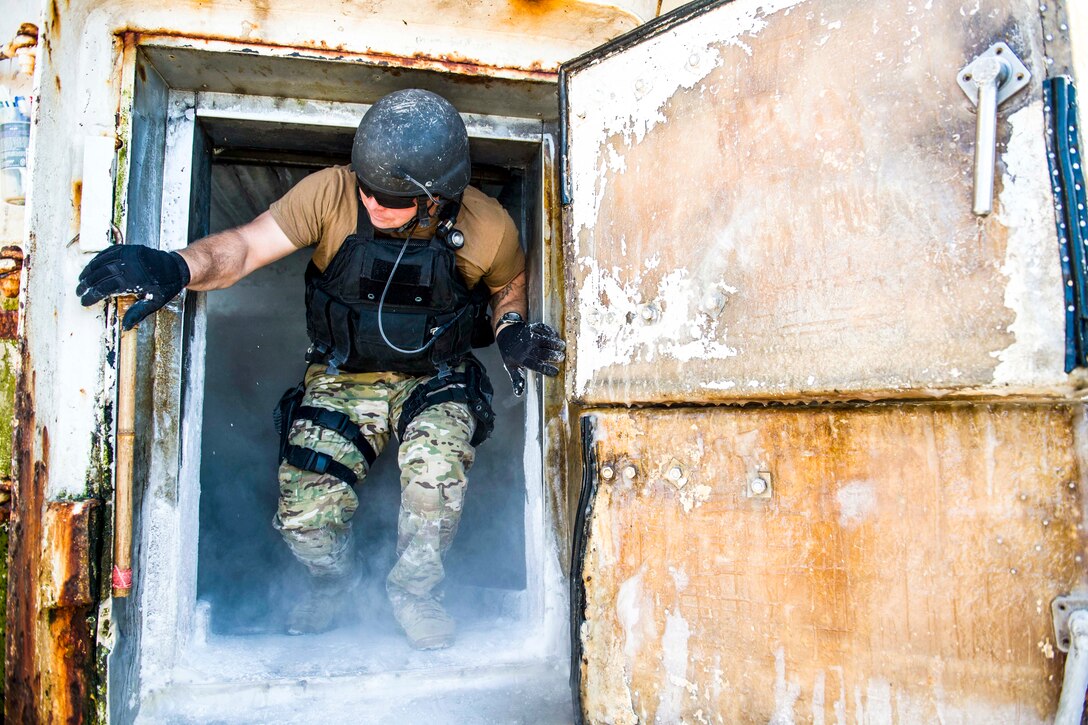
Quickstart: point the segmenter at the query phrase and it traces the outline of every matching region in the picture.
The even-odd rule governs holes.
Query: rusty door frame
[[[154,349],[154,356],[145,358],[141,374],[151,388],[145,391],[144,416],[151,441],[145,448],[143,462],[148,490],[137,505],[136,609],[156,608],[154,618],[136,614],[135,627],[137,671],[150,667],[168,678],[195,628],[197,546],[191,540],[199,525],[199,470],[205,316],[203,294],[188,292],[165,308],[140,340],[144,350]],[[272,121],[352,129],[367,105],[328,101],[291,104],[277,98],[184,90],[167,87],[163,171],[163,191],[158,246],[167,250],[184,246],[201,226],[193,221],[193,174],[201,153],[200,117],[254,123]],[[556,549],[559,527],[543,480],[554,479],[541,451],[555,448],[554,432],[546,426],[544,401],[561,396],[560,385],[549,383],[530,387],[527,411],[531,423],[526,440],[526,482],[531,488],[526,501],[527,619],[541,627],[564,626],[554,616],[556,597],[564,596]],[[536,241],[529,260],[531,283],[536,291],[534,306],[543,302],[545,320],[559,316],[546,302],[544,290],[554,288],[548,242],[558,238],[554,215],[546,211],[558,206],[547,178],[555,175],[554,126],[538,119],[463,114],[471,136],[531,144],[537,148],[535,165],[542,177],[538,198],[528,202],[535,210]],[[133,101],[137,72],[143,49],[164,39],[146,38],[126,44],[125,69],[129,108],[121,111],[119,135],[126,148],[131,139]],[[132,172],[128,152],[117,170],[118,226],[126,226]],[[207,53],[238,49],[233,43],[200,43]],[[143,701],[148,684],[139,678],[128,683]],[[167,38],[167,47],[193,47],[190,39]],[[111,702],[130,693],[111,695]]]

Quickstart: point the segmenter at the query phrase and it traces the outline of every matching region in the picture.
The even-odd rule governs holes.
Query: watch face
[[[500,318],[500,322],[522,322],[524,321],[522,317],[519,313],[515,312],[507,312]]]

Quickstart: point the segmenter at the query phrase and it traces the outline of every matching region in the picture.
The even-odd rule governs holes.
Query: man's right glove
[[[519,397],[523,394],[525,385],[524,367],[549,376],[555,376],[559,373],[556,364],[565,360],[565,343],[554,329],[542,322],[526,323],[521,321],[508,324],[500,329],[496,336],[496,341],[505,366],[511,380],[514,394]]]
[[[177,252],[167,252],[140,245],[121,244],[113,246],[96,255],[81,272],[76,290],[84,306],[90,306],[109,296],[136,294],[140,299],[129,308],[122,321],[122,328],[127,331],[178,295],[190,281],[190,270],[184,259]]]

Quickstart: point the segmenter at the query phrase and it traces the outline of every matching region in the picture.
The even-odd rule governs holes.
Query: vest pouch
[[[381,313],[382,328],[388,340],[401,349],[415,350],[425,344],[429,338],[428,332],[430,315],[426,312],[408,312],[392,310],[385,306]],[[404,356],[390,349],[382,336],[378,323],[378,314],[376,308],[354,318],[356,340],[368,346],[389,349],[391,353]]]
[[[471,308],[463,312],[435,342],[430,351],[430,357],[436,364],[440,362],[455,360],[466,353],[471,347],[471,343],[475,326],[475,317]],[[437,318],[438,325],[445,325],[455,315],[445,315]]]
[[[301,406],[305,392],[305,385],[301,383],[287,390],[283,395],[273,410],[273,422],[279,438],[279,455],[282,460],[288,445],[290,431],[297,409]]]
[[[412,240],[397,265],[403,240],[375,239],[364,247],[358,301],[377,304],[385,291],[385,303],[382,309],[422,309],[435,312],[448,310],[456,300],[449,272],[455,272],[454,258],[447,250],[424,241]]]
[[[333,306],[340,304],[323,290],[315,286],[308,284],[306,289],[307,325],[307,333],[311,341],[317,346],[325,350],[332,350],[335,346],[335,339],[333,333]]]
[[[354,318],[354,337],[352,354],[342,368],[350,372],[378,372],[390,370],[412,374],[425,374],[434,370],[430,355],[433,347],[418,353],[405,354],[391,348],[383,338],[379,329],[376,310],[366,310]],[[425,312],[400,312],[384,308],[381,317],[386,337],[397,347],[407,350],[415,350],[421,347],[430,339],[429,330],[433,327],[432,316]]]

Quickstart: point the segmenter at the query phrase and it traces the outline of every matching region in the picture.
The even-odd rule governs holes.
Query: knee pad
[[[424,518],[436,518],[448,513],[459,513],[462,509],[466,481],[435,483],[422,480],[411,480],[402,489],[401,507],[404,512]]]

